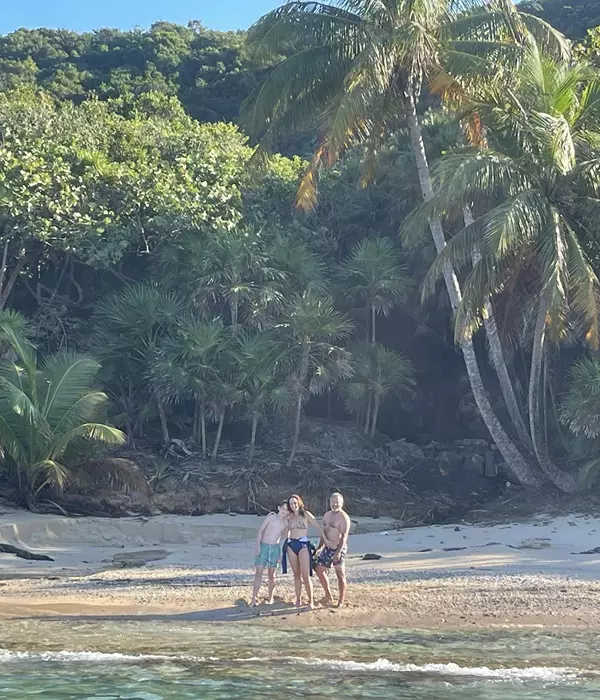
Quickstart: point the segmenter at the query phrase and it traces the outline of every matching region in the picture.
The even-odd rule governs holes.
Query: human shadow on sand
[[[306,604],[298,608],[291,604],[277,599],[273,605],[262,604],[252,608],[245,600],[238,600],[232,605],[209,610],[189,611],[178,613],[165,613],[98,615],[93,614],[77,615],[46,615],[39,619],[45,621],[56,621],[75,620],[91,622],[104,621],[134,621],[148,622],[152,621],[169,622],[241,622],[261,618],[281,618],[292,615],[313,612]],[[323,607],[314,610],[323,610],[328,609]],[[30,619],[26,617],[21,619]]]

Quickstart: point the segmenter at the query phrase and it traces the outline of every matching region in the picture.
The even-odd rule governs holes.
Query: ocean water
[[[118,621],[10,620],[0,624],[0,699],[5,700],[38,699],[49,700],[185,700],[324,698],[353,698],[429,700],[500,700],[578,700],[600,698],[599,634],[587,633],[556,633],[521,631],[434,632],[360,629],[349,631],[290,629],[281,617],[275,627],[150,620]]]

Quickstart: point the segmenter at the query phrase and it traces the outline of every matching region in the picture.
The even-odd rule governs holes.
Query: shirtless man
[[[336,492],[330,496],[330,509],[323,517],[323,529],[326,535],[327,541],[321,540],[317,554],[315,570],[325,593],[325,604],[331,604],[332,596],[327,572],[333,566],[337,576],[339,592],[338,607],[343,605],[347,586],[345,574],[345,566],[344,562],[347,551],[347,542],[350,531],[351,523],[348,514],[343,510],[344,500],[342,495]]]
[[[276,582],[276,569],[281,557],[281,548],[279,542],[289,528],[288,520],[290,513],[286,502],[278,506],[277,513],[269,513],[264,520],[257,534],[255,553],[255,575],[251,606],[258,606],[257,596],[261,586],[264,569],[267,568],[268,576],[268,597],[266,603],[270,605],[273,601],[273,595]]]

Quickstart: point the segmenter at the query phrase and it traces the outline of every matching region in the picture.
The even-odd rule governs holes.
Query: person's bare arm
[[[334,563],[339,561],[340,556],[347,546],[348,537],[350,533],[351,526],[351,522],[349,516],[344,515],[344,524],[343,529],[341,533],[341,538],[335,554],[333,558]]]
[[[271,517],[271,512],[265,518],[262,523],[258,531],[257,536],[255,548],[255,555],[258,556],[260,552],[260,546],[264,532],[267,526],[268,522]]]
[[[320,541],[319,546],[321,546],[321,543],[325,544],[329,546],[326,535],[321,525],[314,515],[308,511],[306,511],[306,516],[308,522],[315,525],[319,532],[320,536]]]

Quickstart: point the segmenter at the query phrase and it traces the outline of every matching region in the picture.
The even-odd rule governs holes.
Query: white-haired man
[[[327,541],[321,539],[317,552],[315,570],[325,593],[325,604],[332,604],[331,590],[328,577],[328,571],[333,565],[338,581],[339,594],[337,607],[343,606],[347,585],[345,571],[345,559],[347,552],[347,542],[350,532],[351,522],[349,516],[343,509],[344,503],[343,496],[337,492],[330,496],[330,509],[323,517],[323,528]]]

